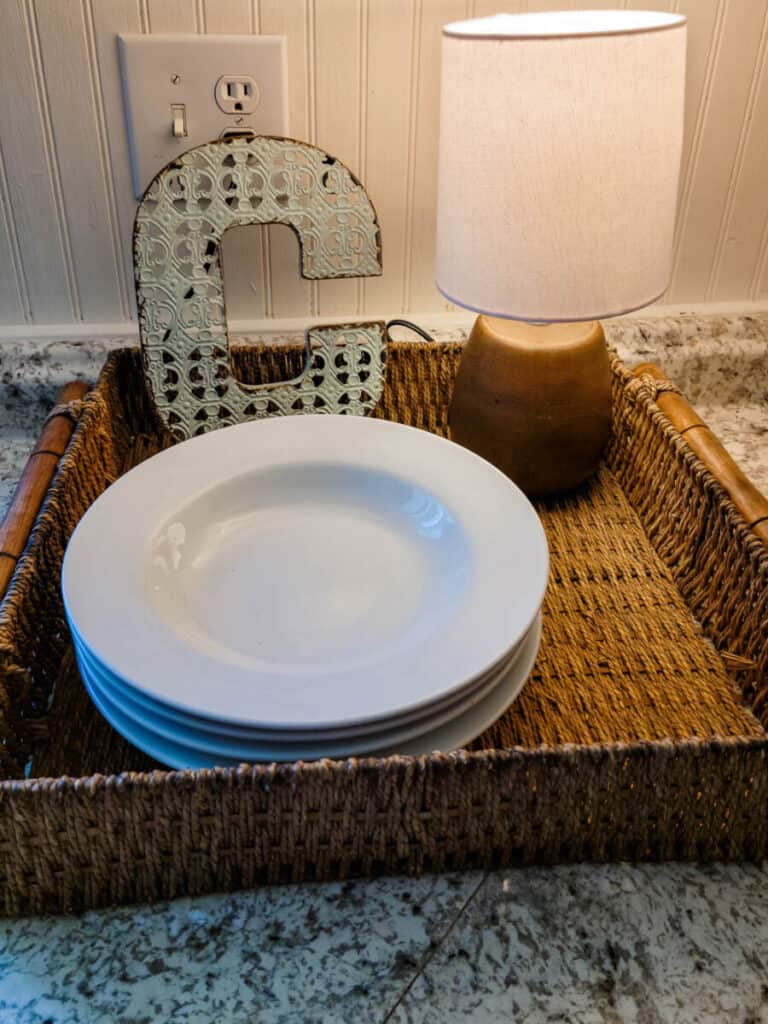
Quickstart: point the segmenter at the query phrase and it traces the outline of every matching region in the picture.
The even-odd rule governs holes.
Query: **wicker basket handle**
[[[727,493],[754,533],[768,546],[768,500],[742,471],[711,430],[657,365],[644,362],[633,370],[634,375],[649,377],[656,383],[656,403],[671,423],[684,437],[688,445],[715,477]]]
[[[4,595],[30,534],[62,456],[70,440],[79,412],[82,399],[89,389],[89,385],[81,380],[65,384],[57,397],[56,404],[46,420],[37,442],[27,461],[7,512],[0,525],[0,601]]]

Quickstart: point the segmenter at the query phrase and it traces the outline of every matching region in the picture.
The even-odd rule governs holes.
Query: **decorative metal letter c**
[[[303,374],[293,381],[248,387],[235,379],[231,368],[219,247],[226,228],[239,225],[281,223],[291,227],[299,239],[301,276],[314,279],[381,275],[380,231],[375,211],[361,183],[337,160],[317,147],[287,139],[265,136],[242,136],[212,142],[192,149],[164,168],[153,180],[139,204],[134,227],[134,258],[141,347],[149,386],[159,414],[177,440],[253,418],[300,412],[338,412],[362,415],[374,406],[383,385],[386,331],[382,322],[313,328],[306,331],[307,357]]]

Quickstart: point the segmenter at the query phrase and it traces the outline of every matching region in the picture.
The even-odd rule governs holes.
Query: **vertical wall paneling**
[[[360,86],[359,49],[362,0],[321,0],[315,3],[315,94],[317,145],[342,161],[354,174],[359,176]],[[318,315],[325,316],[357,312],[358,282],[354,280],[321,281],[318,286]]]
[[[16,231],[20,265],[28,293],[31,319],[38,322],[67,322],[73,320],[79,308],[74,293],[71,250],[64,216],[56,154],[50,130],[45,89],[39,87],[39,63],[34,28],[23,0],[14,0],[3,5],[0,38],[0,61],[4,85],[0,98],[0,133],[9,207],[8,212]]]
[[[409,276],[406,307],[409,311],[430,310],[444,310],[452,308],[439,294],[435,285],[436,179],[437,167],[441,45],[441,30],[445,23],[466,18],[466,0],[424,0],[421,13],[418,54],[417,83],[414,93],[416,104],[414,151],[412,155],[414,180],[412,197]]]
[[[250,0],[203,0],[201,12],[199,17],[207,33],[215,34],[219,33],[228,34],[250,34],[253,30],[253,7]]]
[[[254,226],[225,232],[222,244],[222,259],[228,319],[244,319],[261,318],[270,314],[268,299],[269,286],[267,276],[269,261],[266,251],[267,239],[265,228]],[[253,7],[250,0],[227,0],[226,4],[218,0],[205,0],[202,18],[206,33],[250,34],[253,26]]]
[[[310,13],[307,0],[260,0],[260,33],[286,36],[287,45],[289,108],[289,136],[312,143],[312,99],[310,27]],[[269,251],[271,314],[275,317],[301,317],[309,314],[312,286],[298,275],[299,260],[297,239],[291,230],[283,225],[267,228]]]
[[[721,31],[724,0],[713,0],[702,6],[699,0],[676,0],[677,11],[688,18],[684,133],[678,202],[678,213],[674,239],[673,267],[676,266],[680,251],[684,216],[695,166],[702,126],[706,111],[707,99],[712,87],[712,71],[715,65]]]
[[[122,244],[119,203],[115,169],[122,161],[114,159],[110,146],[110,133],[116,146],[125,141],[125,134],[116,130],[119,121],[114,118],[114,95],[110,90],[108,107],[103,83],[113,84],[113,76],[101,74],[94,16],[94,0],[84,0],[84,18],[86,42],[98,131],[98,138],[109,211],[111,236],[114,250],[121,304],[124,317],[128,318],[136,307],[132,288],[128,287],[128,269],[132,263]],[[110,71],[114,66],[114,49],[107,59]],[[109,9],[111,0],[107,1],[105,9]],[[112,116],[108,120],[107,109]],[[107,37],[101,35],[102,41]]]
[[[283,226],[247,229],[226,236],[223,246],[228,315],[235,320],[289,318],[438,313],[453,309],[434,288],[435,195],[438,135],[441,28],[444,23],[497,12],[585,7],[583,0],[421,0],[1,0],[0,55],[4,87],[0,94],[0,322],[13,323],[119,322],[134,314],[131,237],[136,202],[132,192],[115,36],[120,32],[249,33],[281,34],[287,38],[290,135],[328,148],[361,176],[377,208],[382,225],[384,276],[375,280],[310,283],[299,278],[297,238]],[[768,301],[768,0],[657,0],[653,7],[684,13],[689,19],[685,130],[673,278],[665,301],[675,304]],[[646,9],[649,0],[591,0],[587,5]]]
[[[669,289],[670,297],[674,300],[688,294],[695,288],[706,293],[712,265],[716,259],[719,230],[724,214],[732,168],[737,157],[740,133],[750,89],[765,13],[765,0],[731,0],[725,3],[722,25],[711,76],[728,84],[722,89],[711,89],[707,97],[700,130],[699,143],[685,205],[681,212],[681,236],[674,276]]]
[[[31,316],[27,291],[23,273],[15,227],[8,199],[8,187],[1,147],[0,148],[0,323],[20,323],[29,320]]]
[[[501,10],[511,13],[524,13],[529,9],[528,0],[510,0],[506,4],[500,5],[498,0],[470,0],[470,9],[468,13],[470,17],[483,17],[490,16],[497,13]],[[593,6],[592,0],[590,0],[589,7]]]
[[[646,10],[650,7],[655,10],[661,10],[678,13],[684,13],[679,10],[680,5],[679,0],[655,0],[651,6],[647,0],[624,0],[621,6],[627,9]]]
[[[768,300],[768,220],[767,218],[761,241],[760,254],[751,285],[750,297],[756,300]]]
[[[142,30],[139,0],[91,0],[97,66],[106,130],[106,142],[122,259],[122,265],[129,312],[134,315],[135,303],[132,263],[132,234],[136,203],[133,192],[118,59],[116,38],[119,33],[132,32],[136,33]]]
[[[744,282],[750,281],[760,256],[760,246],[768,215],[768,4],[766,4],[757,60],[752,70],[751,87],[743,117],[737,154],[726,193],[726,209],[721,225],[706,298],[721,301],[736,301],[744,295]]]
[[[707,6],[706,17],[692,18],[690,9],[699,0],[682,0],[679,9],[688,19],[687,60],[684,133],[677,220],[675,232],[672,277],[666,298],[672,298],[675,288],[675,279],[685,242],[685,231],[688,223],[692,186],[697,170],[704,126],[708,117],[708,108],[714,85],[715,70],[718,64],[728,0],[713,0]]]
[[[124,281],[120,281],[119,244],[116,237],[114,212],[110,204],[106,160],[101,138],[91,75],[91,60],[87,45],[84,6],[79,0],[37,0],[36,9],[41,57],[47,86],[48,100],[72,247],[74,268],[83,319],[97,321],[123,318]]]
[[[357,134],[357,177],[366,182],[368,178],[368,137],[367,132],[369,60],[368,48],[370,40],[370,0],[360,0],[360,13],[358,23],[357,65],[358,77],[358,98],[357,111],[358,115]],[[366,279],[357,279],[356,290],[356,313],[362,313],[366,307]]]
[[[367,85],[365,137],[365,172],[363,180],[382,224],[383,276],[364,281],[364,311],[375,315],[402,309],[406,237],[405,213],[407,204],[409,115],[411,84],[411,52],[416,8],[412,0],[392,0],[385,6],[375,1],[369,4],[367,32]]]
[[[416,144],[418,113],[419,70],[420,41],[421,37],[423,13],[423,0],[413,0],[414,8],[411,34],[409,62],[408,132],[406,146],[405,177],[404,236],[403,282],[402,289],[402,311],[409,314],[411,307],[411,271],[413,252],[413,217],[415,197],[415,169],[414,158]]]
[[[528,0],[527,11],[576,10],[587,8],[591,9],[604,8],[613,9],[627,7],[626,0],[577,0],[532,0]],[[647,0],[644,9],[652,8],[659,9],[663,6],[663,0],[662,3],[655,2],[650,5]]]
[[[200,31],[196,0],[146,0],[149,31],[154,34],[175,32],[180,33],[194,33]],[[226,6],[231,0],[220,0],[220,6]]]

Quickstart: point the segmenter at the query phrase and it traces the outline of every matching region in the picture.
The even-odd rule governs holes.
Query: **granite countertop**
[[[295,886],[88,913],[75,917],[0,922],[0,1024],[143,1022],[390,1022],[501,1021],[666,1024],[768,1024],[768,868],[749,865],[665,865],[584,865]],[[655,360],[681,388],[756,483],[768,492],[768,314],[764,316],[614,320],[605,327],[608,338],[628,364]],[[107,350],[119,342],[0,342],[0,374],[4,386],[0,406],[0,508],[4,508],[20,469],[60,384],[76,375],[94,378]]]

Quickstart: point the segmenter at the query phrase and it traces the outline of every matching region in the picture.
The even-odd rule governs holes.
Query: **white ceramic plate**
[[[373,752],[374,756],[388,756],[396,754],[407,756],[419,756],[437,751],[447,752],[464,746],[495,722],[505,711],[521,691],[535,663],[541,637],[541,622],[538,616],[522,645],[519,659],[484,699],[445,725],[429,731],[416,738]],[[81,665],[81,674],[92,700],[98,709],[116,730],[135,746],[157,761],[177,769],[223,767],[236,765],[242,762],[242,758],[208,754],[187,745],[161,737],[126,715],[101,696],[86,665]],[[265,756],[259,760],[275,760],[265,752]]]
[[[522,639],[491,669],[456,692],[407,712],[344,728],[326,729],[315,727],[308,729],[266,729],[209,718],[193,714],[155,700],[112,673],[97,660],[73,627],[72,636],[79,653],[96,673],[99,679],[109,680],[110,689],[119,704],[127,705],[126,710],[140,721],[156,723],[160,733],[163,722],[171,729],[183,727],[237,740],[261,740],[281,743],[351,739],[392,731],[397,728],[429,721],[437,714],[467,703],[480,688],[485,692],[489,680],[510,667],[513,658],[519,655]]]
[[[133,698],[122,683],[100,666],[86,649],[76,642],[75,647],[81,673],[87,674],[90,686],[110,716],[116,712],[154,734],[161,740],[170,740],[202,753],[242,760],[306,760],[324,757],[341,757],[390,749],[445,725],[484,699],[511,670],[523,651],[524,641],[509,659],[488,675],[480,685],[448,706],[444,706],[415,721],[394,724],[377,732],[359,735],[349,734],[333,738],[321,738],[311,733],[292,739],[286,739],[282,731],[270,734],[227,736],[207,728],[200,720],[196,723],[159,717]]]
[[[168,449],[126,474],[93,504],[74,533],[64,560],[62,585],[68,618],[99,662],[149,697],[201,716],[270,729],[342,728],[414,710],[458,691],[499,662],[529,629],[545,595],[548,563],[546,540],[536,512],[520,490],[495,468],[466,449],[428,433],[385,421],[334,416],[276,418],[216,431]]]

